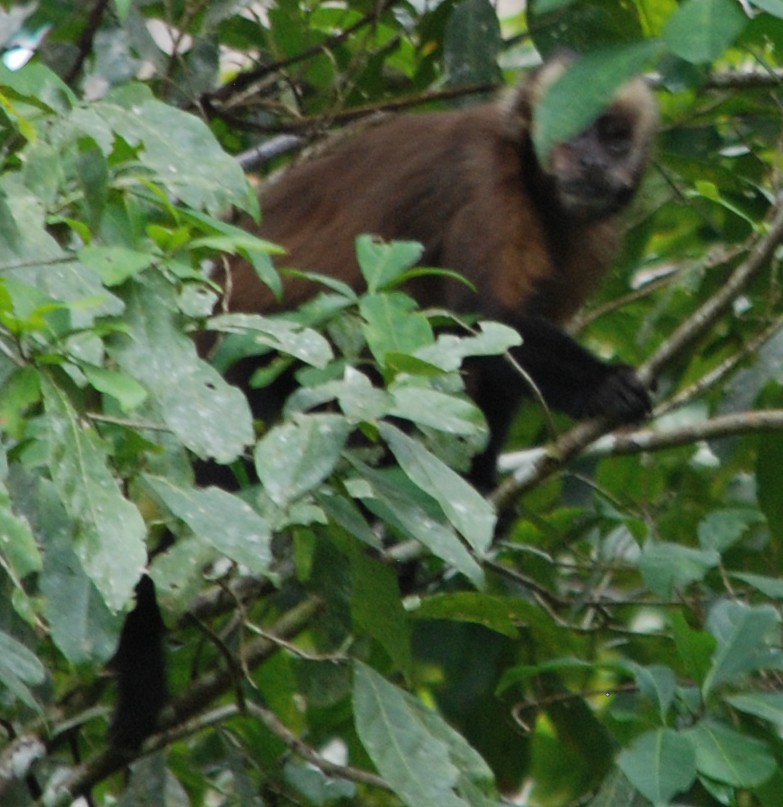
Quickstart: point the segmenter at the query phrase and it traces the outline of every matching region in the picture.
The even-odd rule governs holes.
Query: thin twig
[[[765,268],[783,239],[783,200],[779,199],[772,211],[766,232],[751,245],[748,256],[734,271],[720,289],[697,309],[638,370],[639,378],[649,385],[656,375],[707,333],[758,273]],[[616,424],[605,418],[598,418],[578,424],[544,449],[538,459],[503,482],[490,497],[499,512],[510,506],[518,497],[558,471],[570,460],[599,438],[616,428]]]
[[[280,72],[293,65],[321,55],[324,51],[340,45],[354,33],[364,27],[376,23],[379,18],[395,4],[398,0],[384,0],[379,7],[370,12],[349,27],[302,51],[290,57],[255,69],[238,75],[234,79],[215,91],[202,96],[202,103],[206,108],[211,108],[214,101],[225,101],[233,95],[246,92],[251,87],[271,74]]]
[[[709,389],[715,386],[727,377],[744,361],[756,352],[783,328],[783,314],[777,317],[738,351],[696,381],[656,408],[654,416],[657,417],[682,405],[700,396]]]
[[[93,50],[94,39],[111,0],[97,0],[88,17],[87,21],[76,45],[78,53],[74,62],[63,78],[64,82],[70,86],[80,74],[86,60]]]
[[[257,718],[296,755],[313,765],[320,770],[327,776],[340,778],[364,784],[387,791],[391,791],[389,784],[382,778],[369,772],[349,766],[340,765],[329,761],[299,738],[279,720],[273,712],[254,703],[247,703],[247,712]]]
[[[187,691],[165,709],[160,722],[160,732],[146,742],[144,749],[151,749],[165,745],[190,721],[199,716],[209,703],[233,687],[235,682],[234,671],[229,669],[216,669],[204,674],[193,682]],[[98,783],[148,751],[144,750],[129,754],[121,753],[110,749],[93,757],[77,767],[67,776],[52,787],[38,807],[58,807],[69,803],[79,796],[87,792]],[[283,615],[274,626],[273,634],[283,639],[289,639],[306,629],[323,609],[323,603],[318,597],[310,597]],[[266,638],[259,638],[246,644],[243,649],[243,662],[252,670],[280,649],[278,644]]]

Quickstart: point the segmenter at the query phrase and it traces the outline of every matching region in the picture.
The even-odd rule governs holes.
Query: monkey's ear
[[[577,53],[566,49],[559,49],[538,67],[523,77],[515,88],[511,89],[501,100],[501,109],[504,132],[509,139],[521,143],[530,130],[534,110],[548,89],[565,73],[567,69],[577,58]]]

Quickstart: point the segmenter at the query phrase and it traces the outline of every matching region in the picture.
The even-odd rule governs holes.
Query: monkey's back
[[[472,109],[397,116],[367,129],[314,158],[303,160],[261,190],[262,223],[255,233],[286,248],[286,254],[275,260],[277,264],[335,276],[358,290],[363,285],[355,256],[355,238],[365,232],[387,239],[419,240],[425,248],[422,264],[459,270],[478,287],[479,299],[458,282],[433,278],[412,288],[422,305],[445,305],[462,311],[480,308],[485,315],[508,319],[508,310],[518,311],[534,301],[542,284],[563,286],[556,305],[541,313],[556,320],[570,316],[593,290],[615,250],[611,226],[593,235],[559,224],[556,233],[546,221],[547,213],[528,192],[527,131],[514,141],[506,133],[500,104],[486,104]],[[253,312],[291,308],[317,291],[318,286],[300,278],[285,278],[283,301],[278,301],[244,261],[235,260],[232,269],[230,309]]]

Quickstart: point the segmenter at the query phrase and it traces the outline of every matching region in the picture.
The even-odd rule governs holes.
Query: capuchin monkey
[[[262,223],[248,229],[286,248],[285,265],[337,277],[360,292],[364,283],[355,256],[355,238],[362,233],[423,243],[422,265],[461,271],[474,288],[436,274],[412,281],[409,290],[422,307],[437,307],[500,321],[518,330],[525,341],[511,351],[550,405],[576,418],[603,415],[620,422],[638,422],[651,410],[650,394],[629,365],[605,363],[574,341],[561,327],[594,291],[617,251],[621,229],[618,216],[632,200],[646,166],[657,125],[657,103],[641,79],[622,86],[606,111],[582,133],[554,147],[546,164],[536,156],[531,135],[539,100],[572,62],[572,56],[558,56],[531,73],[516,89],[498,101],[468,109],[399,116],[371,127],[289,170],[261,191]],[[137,592],[137,609],[130,614],[114,661],[120,696],[111,731],[114,747],[136,748],[153,730],[166,697],[162,642],[163,626],[149,579],[144,577]],[[497,457],[522,398],[531,391],[522,376],[501,356],[474,359],[468,367],[467,387],[489,422],[489,447],[475,459],[470,478],[480,489],[493,486]],[[314,295],[321,287],[301,277],[285,278],[283,300],[278,300],[243,259],[230,258],[217,277],[225,292],[218,310],[266,314],[295,306]],[[245,360],[232,378],[245,387],[254,404],[271,391],[248,389],[254,362]],[[202,483],[221,484],[220,468],[212,468]]]
[[[520,332],[524,342],[511,353],[535,383],[547,404],[576,418],[604,415],[618,422],[638,422],[651,411],[650,395],[632,368],[622,364],[607,364],[577,344],[561,327],[594,291],[617,252],[621,230],[618,216],[632,200],[648,162],[658,118],[656,100],[641,78],[628,82],[593,124],[573,138],[554,147],[546,165],[537,158],[531,136],[539,101],[575,58],[563,53],[534,71],[512,92],[494,103],[453,111],[403,115],[371,127],[317,157],[299,163],[261,191],[262,223],[249,227],[257,234],[286,248],[285,265],[330,275],[361,291],[363,283],[354,252],[358,234],[419,241],[425,246],[421,265],[458,270],[476,289],[435,274],[413,281],[408,289],[423,308],[433,306],[501,321]],[[516,370],[500,356],[470,362],[466,387],[487,419],[491,438],[486,451],[475,459],[470,478],[480,487],[488,490],[494,483],[497,458],[528,385]],[[235,257],[217,276],[226,293],[220,310],[267,313],[295,306],[317,292],[319,286],[299,276],[285,279],[283,299],[278,300],[246,261]],[[245,387],[249,369],[245,364],[245,378],[235,376]]]

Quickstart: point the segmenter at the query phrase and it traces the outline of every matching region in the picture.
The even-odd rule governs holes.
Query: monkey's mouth
[[[599,185],[589,182],[575,181],[560,184],[558,196],[560,203],[565,212],[582,220],[590,220],[613,214],[624,208],[630,200],[632,195],[632,190],[626,186],[618,187],[611,187],[604,184]]]

